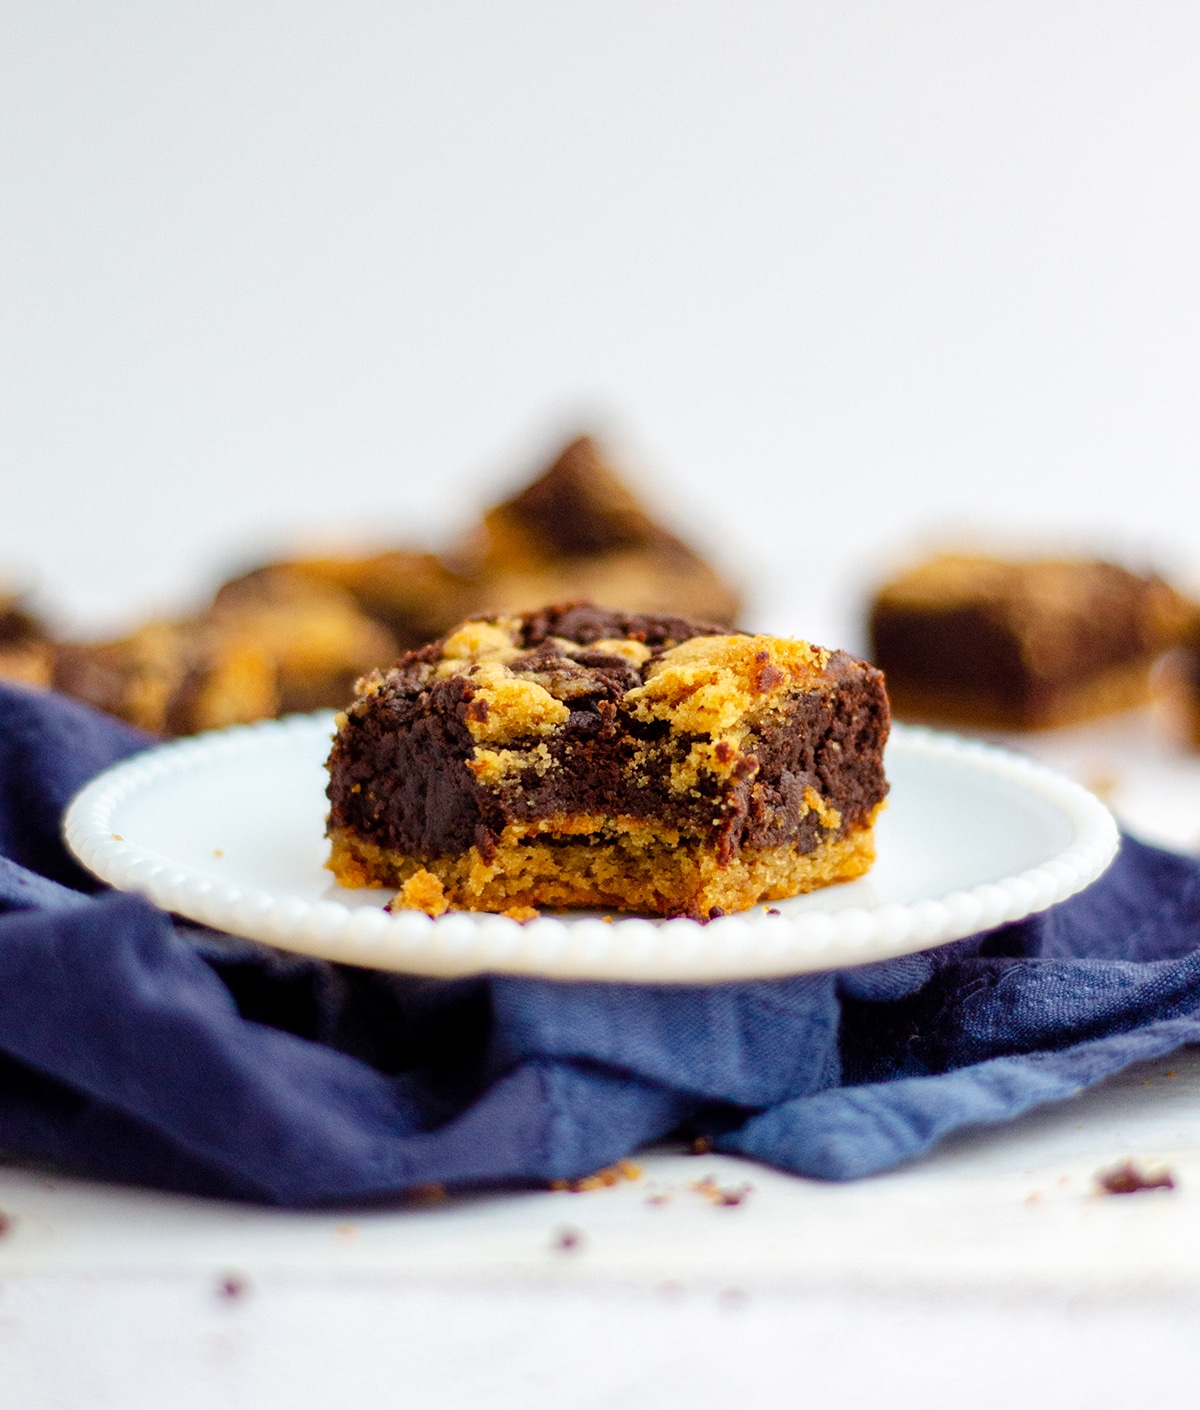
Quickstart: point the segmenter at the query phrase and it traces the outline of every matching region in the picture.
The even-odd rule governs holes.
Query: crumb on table
[[[1107,1194],[1122,1195],[1157,1189],[1173,1190],[1177,1187],[1173,1173],[1166,1166],[1153,1169],[1140,1167],[1134,1160],[1127,1160],[1115,1166],[1097,1173],[1095,1179],[1100,1191]]]
[[[442,1203],[448,1199],[448,1193],[444,1185],[438,1182],[430,1182],[412,1187],[407,1193],[406,1197],[409,1203],[427,1205]]]
[[[635,1181],[641,1178],[642,1170],[640,1165],[630,1159],[622,1159],[615,1163],[599,1170],[590,1175],[572,1180],[558,1179],[550,1181],[550,1188],[555,1191],[566,1191],[574,1193],[587,1192],[603,1188],[611,1187],[623,1181]]]
[[[556,1252],[565,1253],[571,1253],[579,1251],[582,1247],[584,1240],[583,1232],[572,1226],[563,1226],[555,1232],[552,1241],[552,1246]]]
[[[735,1207],[743,1203],[754,1188],[749,1182],[744,1182],[739,1186],[722,1186],[711,1174],[691,1183],[691,1188],[715,1205],[722,1207]]]

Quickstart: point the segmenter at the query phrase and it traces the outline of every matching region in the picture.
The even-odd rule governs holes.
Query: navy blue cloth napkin
[[[431,1183],[465,1187],[579,1177],[669,1134],[709,1135],[715,1147],[805,1175],[840,1180],[880,1171],[926,1151],[946,1134],[1067,1097],[1132,1063],[1200,1039],[1200,863],[1126,840],[1111,871],[1081,895],[1031,920],[919,955],[829,974],[695,988],[485,978],[446,982],[393,976],[297,958],[178,923],[136,897],[104,891],[71,860],[58,837],[62,808],[84,780],[148,742],[144,736],[60,696],[0,684],[0,1151],[9,1157],[152,1186],[300,1207],[383,1198]]]

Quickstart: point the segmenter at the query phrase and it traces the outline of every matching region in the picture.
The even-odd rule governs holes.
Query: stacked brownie
[[[531,484],[487,512],[479,525],[443,557],[418,547],[392,547],[376,552],[327,554],[268,563],[223,584],[208,609],[187,618],[150,621],[115,641],[30,645],[28,619],[12,612],[7,629],[0,598],[0,672],[49,681],[59,689],[149,729],[173,735],[298,710],[347,704],[358,675],[394,661],[397,652],[432,640],[470,613],[520,610],[563,597],[600,596],[627,610],[682,612],[723,623],[734,621],[739,597],[698,553],[654,521],[608,465],[595,441],[585,437],[571,442]]]

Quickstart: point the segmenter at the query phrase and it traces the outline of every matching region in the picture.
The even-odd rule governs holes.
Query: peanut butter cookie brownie
[[[398,902],[436,914],[450,906],[528,916],[534,906],[607,908],[704,918],[862,875],[874,861],[873,822],[887,791],[881,759],[890,717],[881,673],[860,660],[795,640],[736,633],[671,617],[631,614],[575,602],[510,617],[469,620],[433,645],[408,653],[390,672],[369,675],[340,723],[329,763],[331,868],[342,884],[398,886]]]

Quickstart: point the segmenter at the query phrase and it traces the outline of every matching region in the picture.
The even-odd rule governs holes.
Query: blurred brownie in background
[[[262,566],[221,586],[213,602],[219,609],[306,592],[312,597],[326,593],[332,600],[351,603],[355,609],[377,623],[387,632],[396,652],[411,649],[435,638],[461,617],[476,596],[472,583],[431,553],[413,549],[396,548],[364,555],[334,554],[283,561]],[[353,689],[347,691],[343,704],[352,697]]]
[[[1187,741],[1195,749],[1200,750],[1200,649],[1189,651],[1184,660],[1184,674]]]
[[[57,650],[53,682],[56,688],[154,733],[177,735],[299,711],[341,705],[353,697],[357,677],[394,657],[397,648],[386,630],[357,610],[349,596],[284,580],[268,579],[229,597],[199,617],[148,622],[120,640],[95,643],[64,643]]]
[[[1200,750],[1200,606],[1196,606],[1176,650],[1169,654],[1159,679],[1158,703],[1163,724],[1172,736],[1194,750]]]
[[[234,592],[219,593],[205,619],[214,635],[228,649],[256,650],[270,662],[275,682],[278,714],[341,706],[353,698],[356,681],[366,672],[394,659],[400,649],[394,636],[385,625],[362,611],[351,594],[329,583],[317,583],[301,577],[267,576]]]
[[[416,547],[397,546],[360,555],[345,553],[293,558],[263,565],[224,584],[215,596],[216,607],[286,590],[289,583],[349,596],[359,611],[384,626],[401,651],[433,641],[469,614],[522,612],[552,600],[602,600],[624,611],[671,613],[731,626],[740,608],[739,594],[696,551],[655,521],[611,467],[594,440],[583,436],[569,443],[545,470],[515,495],[489,510],[445,558]]]
[[[112,641],[62,643],[57,650],[53,682],[55,688],[152,733],[179,734],[267,717],[277,712],[278,700],[271,663],[260,650],[225,642],[203,619],[191,621],[152,620],[125,637]]]
[[[418,546],[392,546],[379,551],[290,558],[262,565],[225,583],[200,615],[174,620],[152,620],[118,641],[47,645],[42,681],[89,703],[158,734],[184,734],[289,712],[348,705],[360,675],[390,665],[401,652],[428,643],[471,614],[521,611],[549,600],[602,599],[625,611],[670,613],[730,625],[738,612],[739,596],[696,552],[654,521],[609,467],[594,442],[584,437],[569,444],[546,470],[518,494],[493,508],[445,559]],[[33,629],[13,608],[13,641]],[[34,671],[34,657],[12,655],[22,670]],[[0,674],[6,643],[0,634]]]
[[[54,649],[49,631],[22,595],[0,591],[0,679],[13,680],[32,685],[48,686],[52,677]]]
[[[739,595],[696,551],[656,522],[612,469],[595,440],[583,436],[568,444],[540,476],[517,494],[488,511],[468,545],[475,558],[473,612],[524,612],[548,601],[589,599],[631,612],[669,613],[731,626],[740,608]]]
[[[898,717],[1009,729],[1041,729],[1138,705],[1148,700],[1151,668],[1158,657],[1179,640],[1191,616],[1191,606],[1158,576],[1138,574],[1106,561],[1041,560],[1011,561],[976,555],[945,553],[930,558],[887,582],[876,594],[870,615],[872,661],[884,670],[894,712]]]

